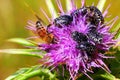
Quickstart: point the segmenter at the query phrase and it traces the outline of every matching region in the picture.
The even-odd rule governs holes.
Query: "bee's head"
[[[36,21],[36,26],[37,28],[41,26],[42,26],[42,25],[41,21],[37,20],[39,21]]]

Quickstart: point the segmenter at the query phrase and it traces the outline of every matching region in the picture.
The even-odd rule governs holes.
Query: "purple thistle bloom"
[[[114,58],[112,57],[108,57],[103,54],[110,49],[116,42],[117,41],[113,40],[114,36],[114,34],[110,33],[109,30],[113,24],[112,23],[109,27],[104,21],[105,16],[106,18],[107,10],[102,14],[95,6],[84,6],[84,0],[82,2],[82,7],[79,9],[77,9],[73,4],[72,6],[72,10],[71,10],[68,12],[64,13],[61,7],[60,3],[58,3],[59,9],[61,13],[60,16],[53,20],[50,24],[51,24],[49,28],[48,26],[47,29],[48,33],[50,33],[54,35],[54,40],[50,43],[39,44],[39,49],[41,49],[47,52],[42,60],[46,60],[45,61],[44,65],[55,68],[60,65],[66,65],[67,70],[69,70],[70,74],[72,80],[75,80],[78,74],[81,72],[86,75],[92,80],[92,78],[86,73],[89,72],[93,73],[92,68],[93,67],[98,67],[108,72],[111,72],[103,61],[104,58]],[[36,32],[36,28],[33,28],[34,24],[33,26],[29,23],[31,26],[28,27],[29,29],[34,31],[35,32]],[[115,18],[113,22],[116,21],[117,18]],[[46,13],[45,16],[47,16]]]

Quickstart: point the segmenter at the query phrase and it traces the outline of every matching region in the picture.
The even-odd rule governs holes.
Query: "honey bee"
[[[55,41],[54,36],[51,32],[50,34],[45,27],[45,25],[44,27],[42,23],[39,19],[37,22],[36,20],[36,30],[38,35],[41,39],[47,43],[54,43],[54,39]]]
[[[55,39],[53,34],[47,31],[49,30],[47,30],[49,26],[50,28],[51,24],[50,24],[46,27],[41,23],[45,23],[43,21],[31,7],[25,2],[24,1],[25,6],[29,8],[34,16],[39,20],[35,22],[37,23],[35,24],[36,28],[36,32],[34,33],[38,33],[37,34],[41,39],[47,43],[57,43],[55,41],[57,40]]]

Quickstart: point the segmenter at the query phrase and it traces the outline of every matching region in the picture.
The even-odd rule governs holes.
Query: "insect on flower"
[[[86,35],[82,33],[80,33],[77,31],[76,31],[72,33],[72,36],[73,40],[74,40],[78,43],[85,41],[89,40],[88,39]]]
[[[91,24],[98,26],[99,24],[103,24],[104,23],[104,19],[102,15],[102,14],[98,8],[94,6],[92,6],[88,7],[88,8],[86,17],[87,15],[88,19],[87,17],[88,21],[90,21]]]
[[[40,20],[36,22],[36,27],[37,31],[36,29],[37,33],[42,40],[48,43],[54,43],[54,35],[53,34],[48,32],[47,30],[43,25]]]
[[[55,19],[54,20],[54,24],[59,27],[66,25],[69,25],[73,20],[72,16],[68,15],[61,15],[61,16]]]
[[[76,47],[78,47],[76,48],[86,52],[88,56],[92,56],[90,55],[94,54],[95,48],[96,47],[92,44],[86,41],[84,42],[79,43]]]
[[[98,26],[99,24],[103,24],[104,23],[104,19],[101,12],[97,7],[93,6],[88,7],[84,6],[81,8],[76,10],[72,13],[71,14],[71,15],[76,17],[76,18],[81,16],[79,15],[80,13],[82,17],[85,16],[86,16],[86,24],[90,23],[91,24]]]
[[[87,34],[92,41],[96,43],[101,43],[101,42],[103,38],[102,39],[102,34],[99,33],[95,31],[93,32],[91,32]]]

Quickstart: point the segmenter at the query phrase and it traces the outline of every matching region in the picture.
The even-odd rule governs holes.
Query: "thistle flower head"
[[[93,73],[92,68],[93,67],[98,67],[108,72],[110,72],[110,71],[103,61],[103,58],[111,58],[104,55],[104,53],[110,49],[115,43],[117,41],[113,40],[114,35],[112,33],[108,32],[112,25],[107,25],[104,20],[107,11],[105,11],[102,15],[102,13],[97,7],[93,6],[85,6],[84,4],[84,0],[82,0],[82,7],[77,9],[74,5],[73,2],[71,2],[72,6],[71,10],[65,13],[62,9],[60,4],[58,1],[58,6],[61,13],[59,16],[59,17],[53,19],[48,28],[48,25],[46,31],[48,32],[44,33],[44,34],[48,35],[44,39],[52,40],[48,43],[40,44],[38,44],[39,49],[41,49],[47,52],[42,60],[45,60],[44,66],[45,65],[47,64],[47,66],[55,68],[60,65],[66,65],[67,70],[69,70],[70,74],[72,80],[76,80],[75,79],[80,72],[81,72],[86,75],[91,79],[93,79],[86,73],[89,72]],[[38,29],[31,27],[29,27],[30,29],[36,31],[36,33]]]

